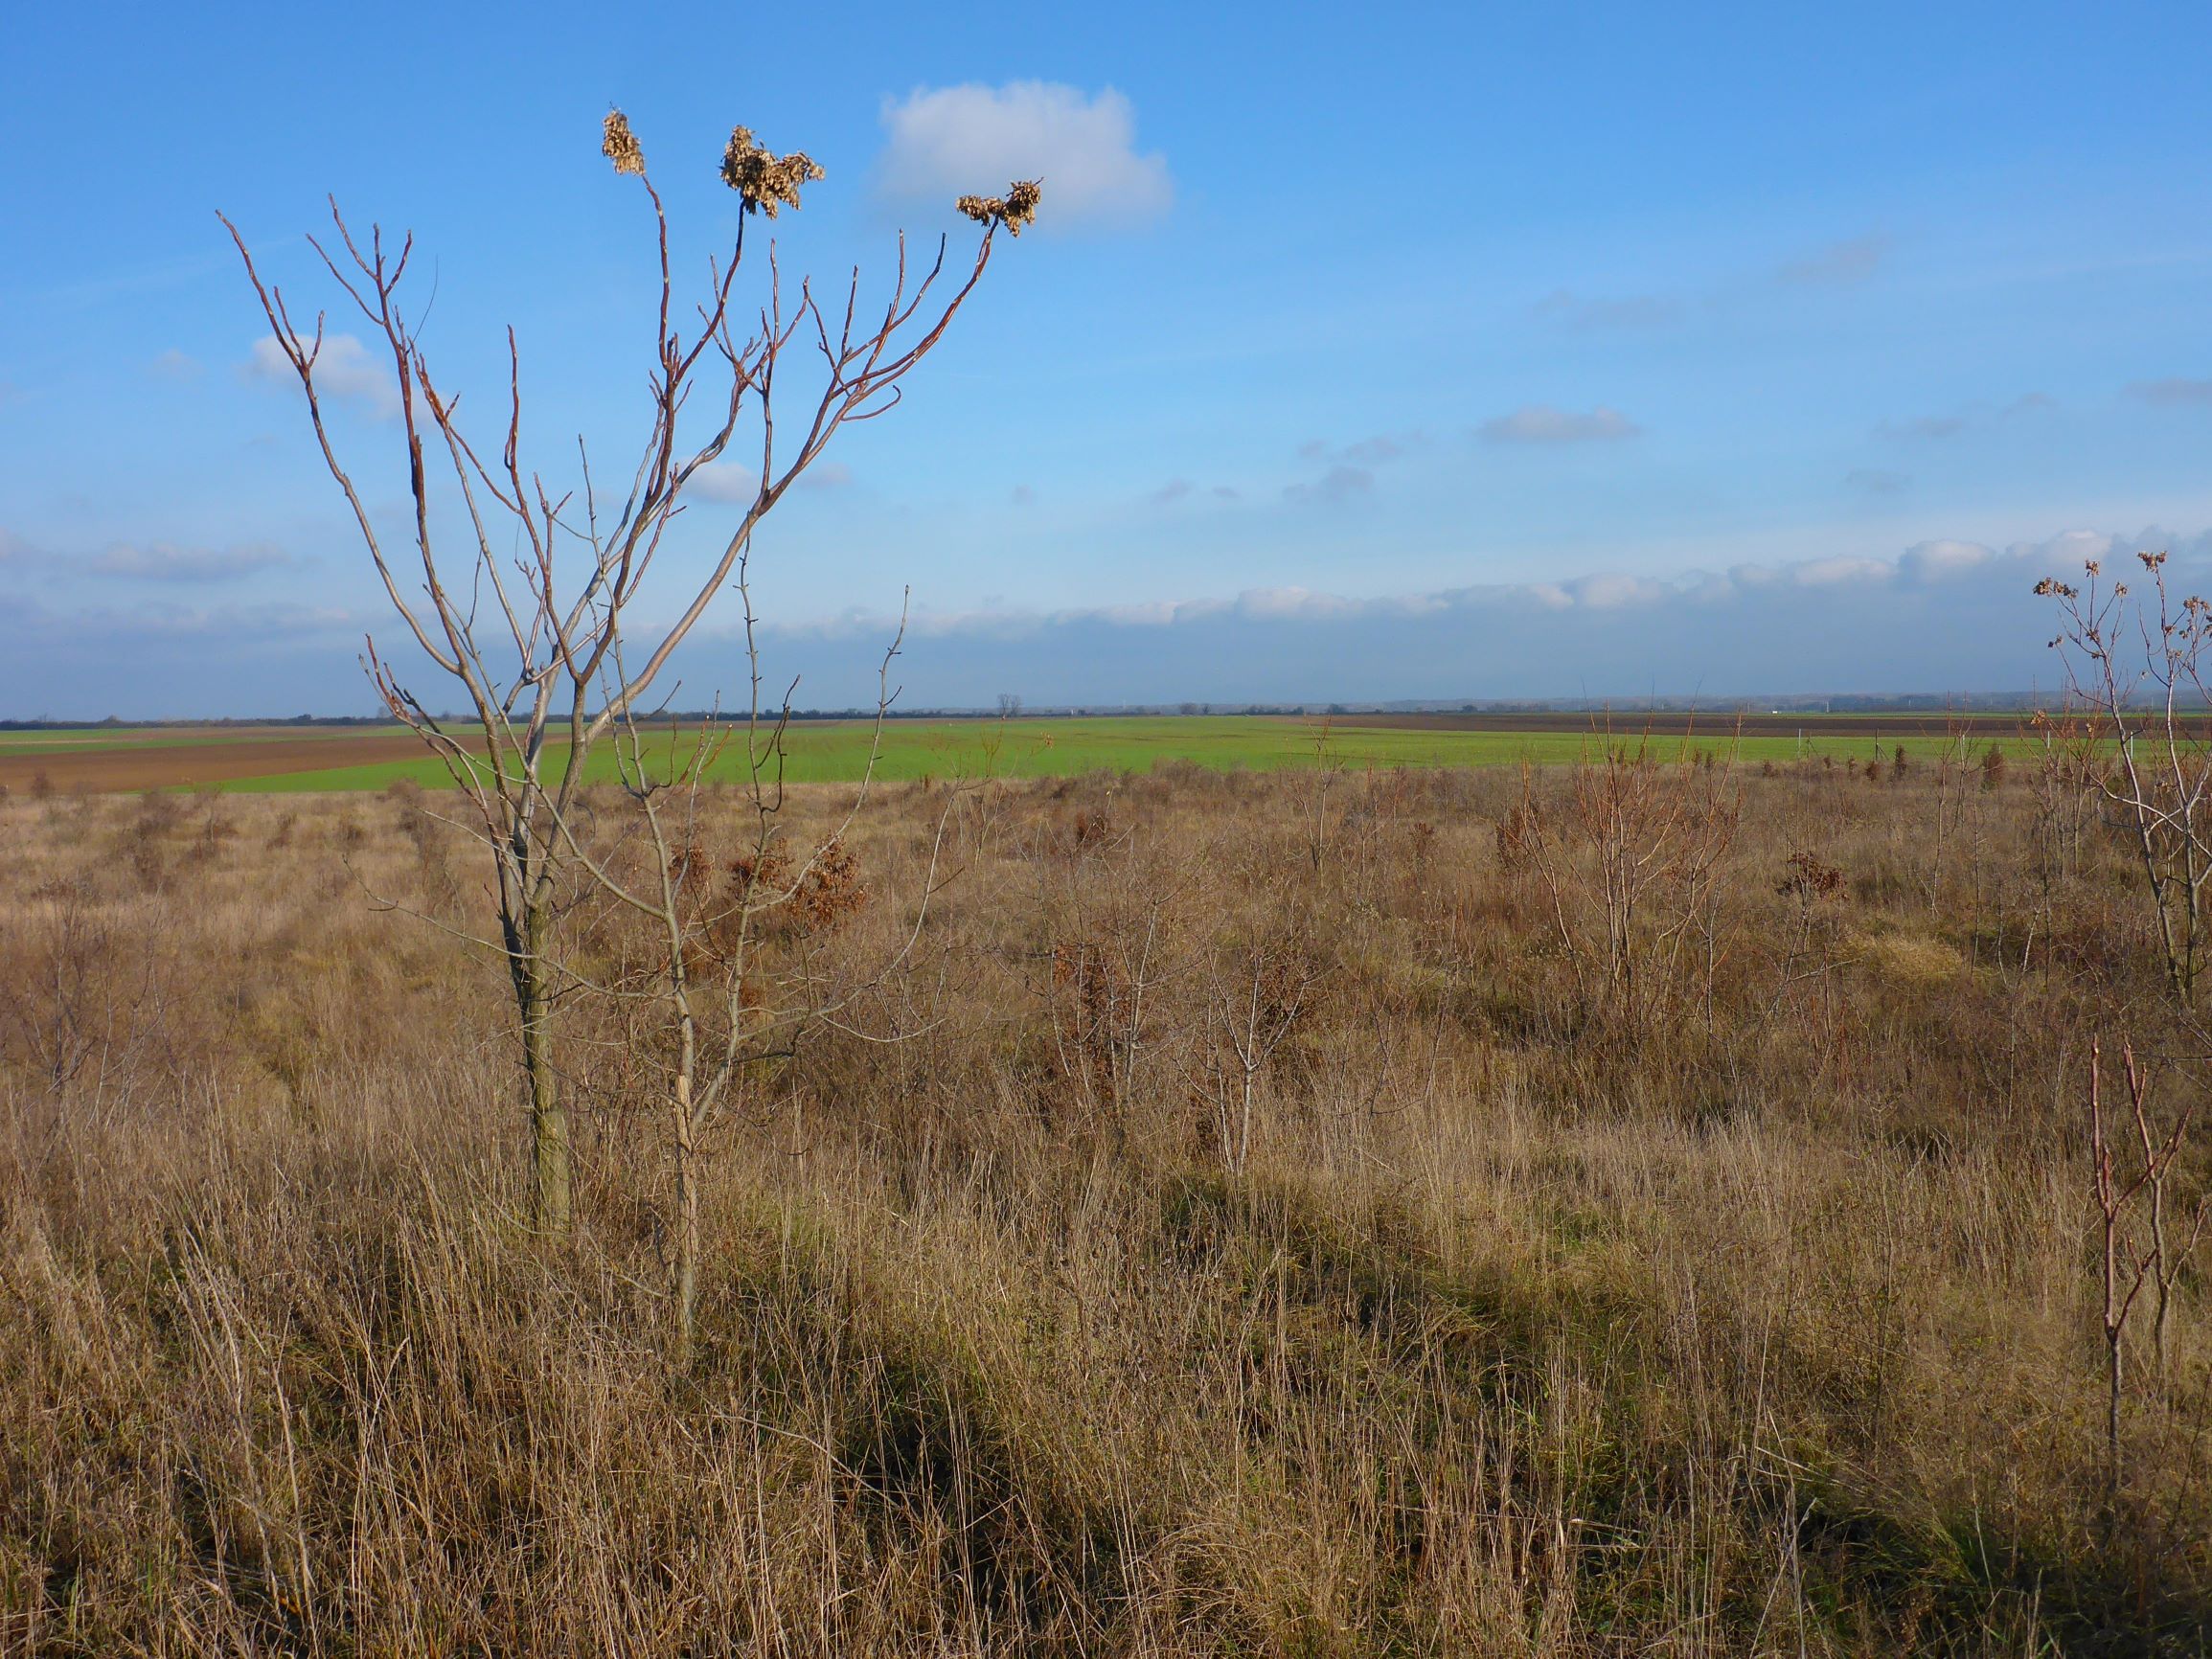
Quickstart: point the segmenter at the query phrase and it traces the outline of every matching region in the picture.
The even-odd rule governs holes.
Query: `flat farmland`
[[[127,792],[209,785],[236,786],[306,772],[401,763],[422,753],[421,743],[403,732],[348,731],[309,728],[154,728],[126,732],[109,731],[11,733],[0,739],[0,784],[12,791],[36,789],[40,779],[57,791]]]
[[[855,782],[876,748],[876,775],[884,780],[1075,776],[1096,771],[1141,772],[1176,761],[1216,769],[1448,767],[1568,763],[1608,741],[1602,720],[1588,716],[1362,716],[1333,718],[1259,716],[898,720],[885,725],[878,744],[868,721],[796,721],[784,733],[783,775],[792,783]],[[444,767],[399,728],[231,727],[81,728],[0,734],[0,784],[11,790],[104,793],[206,787],[261,792],[376,790],[404,779],[432,787],[446,782]],[[2010,716],[1951,723],[1921,716],[1764,716],[1701,722],[1676,715],[1612,724],[1613,740],[1648,740],[1664,757],[1692,749],[1750,764],[1821,757],[1859,762],[1904,750],[1925,761],[1956,744],[2018,743],[2021,722]],[[709,771],[718,781],[735,781],[744,766],[743,734],[733,733]],[[664,757],[695,740],[688,733],[662,732],[650,739]],[[593,756],[592,779],[614,778],[611,749]]]

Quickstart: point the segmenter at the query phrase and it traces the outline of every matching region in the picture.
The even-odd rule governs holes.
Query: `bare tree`
[[[936,345],[983,275],[998,228],[1015,236],[1036,215],[1038,186],[1017,182],[1001,197],[962,197],[958,210],[983,228],[970,266],[947,277],[944,239],[927,267],[910,266],[902,237],[888,298],[864,313],[856,270],[840,304],[824,306],[808,281],[787,296],[771,242],[757,312],[736,299],[750,221],[792,207],[823,171],[805,152],[773,155],[741,125],[733,131],[719,171],[742,204],[729,250],[710,262],[695,326],[679,320],[665,206],[625,116],[605,117],[602,149],[619,174],[637,177],[651,205],[660,271],[642,444],[620,506],[602,507],[584,443],[577,441],[575,489],[563,489],[524,460],[522,375],[513,329],[505,416],[495,453],[466,435],[456,394],[434,376],[406,280],[413,239],[390,250],[378,227],[357,239],[332,200],[335,244],[308,241],[389,353],[396,386],[411,514],[402,548],[378,526],[329,430],[319,372],[326,316],[304,329],[226,218],[277,344],[301,381],[314,436],[413,647],[458,690],[466,713],[441,716],[371,639],[364,663],[386,707],[444,761],[493,862],[501,955],[511,977],[530,1104],[536,1224],[547,1235],[565,1235],[572,1216],[571,1137],[553,1046],[554,1012],[566,988],[554,939],[575,841],[569,828],[594,750],[650,699],[681,646],[741,566],[757,527],[845,424],[888,412],[905,377]],[[742,513],[700,579],[652,582],[688,486],[743,433],[756,462]],[[818,352],[820,384],[781,427],[776,382],[794,350],[800,362]],[[653,625],[638,651],[622,649],[631,608],[650,596],[675,619]],[[696,390],[712,385],[696,429],[681,420]]]
[[[1498,825],[1500,855],[1507,867],[1532,870],[1539,880],[1580,997],[1632,1018],[1654,1011],[1674,995],[1685,968],[1702,965],[1709,989],[1720,952],[1713,916],[1722,870],[1741,819],[1742,800],[1731,767],[1702,764],[1686,736],[1673,761],[1657,756],[1649,729],[1634,742],[1616,741],[1608,729],[1597,758],[1583,757],[1571,773],[1565,809],[1557,822],[1537,789],[1534,768],[1524,765],[1521,798]]]
[[[636,809],[647,863],[640,872],[599,853],[564,820],[563,845],[600,889],[647,922],[650,967],[632,983],[595,983],[594,990],[648,1002],[669,1036],[664,1071],[673,1180],[672,1290],[679,1362],[690,1354],[695,1328],[699,1253],[699,1166],[702,1136],[738,1102],[749,1069],[794,1057],[803,1034],[829,1027],[895,1042],[918,1032],[861,1032],[853,1023],[855,1006],[913,956],[940,878],[947,824],[967,793],[960,785],[946,791],[910,924],[902,922],[895,950],[861,973],[831,969],[809,948],[869,900],[847,838],[870,796],[885,720],[897,694],[889,680],[904,624],[883,656],[871,744],[853,795],[830,830],[797,841],[785,827],[790,704],[764,708],[746,560],[741,557],[736,584],[744,609],[751,696],[739,720],[710,716],[690,733],[650,733],[632,709],[616,722],[612,747],[622,789]],[[726,840],[719,833],[708,781],[728,761],[737,775],[737,829]],[[767,960],[780,945],[787,961],[780,974]]]
[[[1325,974],[1315,963],[1311,941],[1300,927],[1281,936],[1260,935],[1221,951],[1207,1009],[1209,1029],[1216,1041],[1202,1058],[1199,1086],[1208,1104],[1220,1152],[1232,1174],[1241,1179],[1248,1170],[1255,1108],[1261,1082],[1275,1054],[1296,1030]]]

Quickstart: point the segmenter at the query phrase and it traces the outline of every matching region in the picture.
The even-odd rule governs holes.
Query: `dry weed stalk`
[[[2129,1318],[2146,1286],[2153,1292],[2154,1383],[2164,1390],[2171,1375],[2170,1322],[2175,1286],[2197,1250],[2212,1209],[2212,1191],[2201,1195],[2178,1231],[2169,1204],[2169,1185],[2195,1112],[2185,1106],[2161,1133],[2149,1107],[2149,1079],[2129,1039],[2122,1044],[2123,1075],[2138,1163],[2125,1178],[2115,1172],[2113,1146],[2101,1090],[2101,1043],[2091,1039],[2089,1103],[2093,1189],[2100,1220],[2099,1266],[2102,1330],[2106,1353],[2106,1460],[2109,1502],[2116,1502],[2121,1478],[2121,1422],[2126,1381],[2125,1346]],[[2139,1205],[2148,1240],[2139,1243],[2131,1217]]]
[[[2105,1452],[2108,1508],[2116,1507],[2120,1486],[2122,1409],[2124,1397],[2126,1326],[2151,1268],[2151,1255],[2134,1247],[2126,1223],[2130,1206],[2151,1178],[2146,1169],[2124,1181],[2116,1177],[2101,1094],[2101,1044],[2092,1040],[2089,1099],[2093,1193],[2100,1218],[2099,1265],[2106,1388]],[[2131,1103],[2140,1112],[2139,1080],[2131,1046],[2123,1051]]]
[[[2169,989],[2178,1009],[2193,1016],[2212,934],[2207,932],[2206,889],[2212,882],[2212,757],[2204,712],[2212,697],[2205,681],[2206,648],[2212,646],[2212,603],[2196,595],[2177,599],[2168,588],[2164,552],[2137,556],[2153,586],[2147,602],[2120,581],[2103,588],[2100,563],[2088,561],[2081,587],[2046,578],[2035,591],[2058,602],[2062,630],[2050,644],[2063,653],[2069,695],[2088,708],[2091,736],[2112,762],[2096,769],[2096,789],[2127,826],[2157,926]]]

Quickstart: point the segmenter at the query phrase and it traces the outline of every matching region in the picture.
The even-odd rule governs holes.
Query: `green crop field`
[[[1325,765],[1348,769],[1563,763],[1599,751],[1601,739],[1586,734],[1370,728],[1270,716],[1162,716],[1046,719],[897,721],[885,725],[874,770],[879,780],[1068,777],[1095,771],[1146,771],[1164,761],[1182,761],[1220,770]],[[1944,739],[1743,737],[1718,733],[1711,738],[1652,738],[1652,754],[1674,759],[1688,748],[1743,763],[1788,762],[1809,755],[1859,761],[1890,757],[1901,744],[1909,755],[1930,761],[1947,746]],[[863,776],[876,737],[865,722],[800,722],[785,734],[782,776],[795,784],[853,782]],[[375,790],[404,779],[432,787],[448,781],[442,763],[425,757],[238,780],[224,786],[254,792]],[[745,767],[743,739],[732,737],[708,772],[718,782],[737,782]],[[616,775],[613,752],[604,747],[593,756],[587,776],[610,782]],[[654,748],[657,769],[667,768],[673,751],[666,739]]]

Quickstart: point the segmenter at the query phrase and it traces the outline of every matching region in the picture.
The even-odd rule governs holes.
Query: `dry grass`
[[[1632,998],[1607,995],[1562,777],[1535,780],[1564,897],[1511,851],[1517,781],[1495,774],[1240,777],[1176,770],[976,792],[954,808],[954,863],[913,960],[758,1083],[711,1145],[699,1345],[673,1366],[659,1209],[668,1184],[648,1033],[619,1005],[579,1002],[565,1053],[580,1123],[580,1239],[557,1255],[527,1238],[521,1110],[500,971],[363,889],[459,919],[482,904],[475,858],[397,799],[15,801],[0,809],[0,1642],[7,1652],[1522,1654],[2193,1652],[2212,1629],[2211,1346],[2201,1284],[2181,1280],[2172,1378],[2132,1398],[2121,1499],[2107,1509],[2083,1086],[2088,1036],[2132,1032],[2171,1105],[2203,1090],[2160,1015],[2158,966],[2115,849],[2039,808],[2032,786],[1815,773],[1754,779],[1710,883],[1648,901],[1699,946]],[[946,798],[919,787],[869,813],[849,845],[870,902],[784,952],[827,973],[891,954]],[[1287,1033],[1258,1072],[1249,1164],[1232,1173],[1219,1128],[1224,1002],[1257,982]],[[1832,892],[1790,882],[1796,852],[1843,874]],[[599,919],[582,948],[620,958],[620,924]]]

